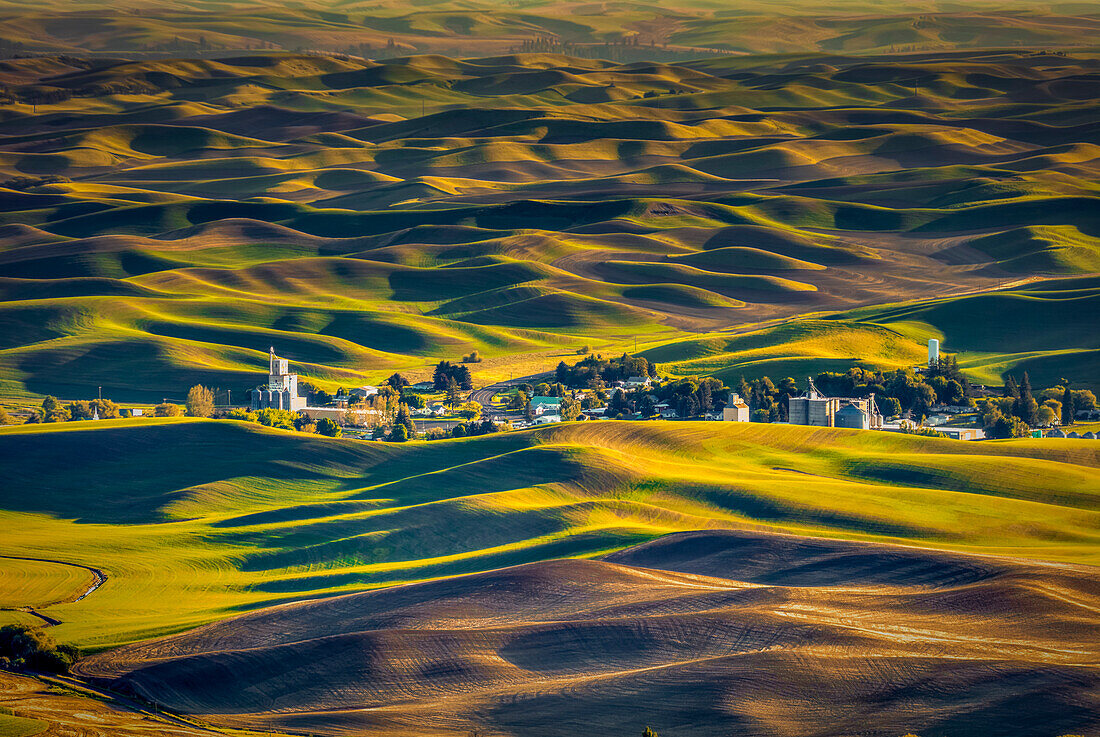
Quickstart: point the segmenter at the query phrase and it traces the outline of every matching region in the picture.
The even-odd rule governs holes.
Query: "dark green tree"
[[[340,426],[333,420],[329,418],[322,418],[316,422],[317,433],[328,437],[339,438],[342,433]]]
[[[1020,397],[1017,401],[1015,414],[1022,420],[1029,425],[1033,425],[1037,423],[1037,413],[1038,405],[1034,397],[1028,372],[1024,371],[1022,382],[1019,386]]]
[[[394,421],[395,430],[398,425],[405,427],[406,432],[406,440],[410,437],[414,437],[416,433],[416,427],[406,404],[403,403],[399,405]]]
[[[570,375],[570,369],[564,361],[560,361],[556,368],[555,372],[556,380],[560,383],[567,383]]]
[[[395,373],[386,379],[385,383],[396,391],[400,393],[402,389],[410,385],[408,380],[399,373]]]
[[[79,656],[79,651],[70,645],[58,645],[51,636],[41,629],[17,624],[0,627],[0,661],[4,661],[7,666],[19,669],[27,668],[32,670],[59,673],[65,673]]]
[[[469,368],[463,365],[460,365],[455,368],[454,374],[454,378],[462,390],[468,391],[473,389],[472,376]]]
[[[1061,425],[1073,425],[1075,417],[1075,402],[1068,382],[1066,382],[1062,399],[1061,416]]]

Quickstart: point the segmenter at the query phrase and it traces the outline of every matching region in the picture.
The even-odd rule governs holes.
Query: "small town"
[[[661,377],[658,366],[644,358],[625,354],[611,359],[591,353],[571,366],[562,360],[555,371],[475,388],[470,366],[478,360],[455,363],[439,361],[430,380],[411,382],[397,372],[380,384],[340,387],[333,395],[299,379],[287,360],[269,349],[267,382],[248,390],[249,404],[241,406],[216,403],[214,391],[201,385],[192,386],[183,404],[164,402],[151,407],[121,407],[108,399],[62,401],[47,396],[40,410],[26,415],[25,422],[94,421],[119,417],[209,417],[259,423],[271,427],[353,439],[395,442],[465,437],[573,421],[707,421],[797,425],[912,434],[966,441],[1005,438],[1098,438],[1100,412],[1093,391],[1059,386],[1034,391],[1025,372],[1020,382],[1009,376],[1004,387],[994,389],[969,383],[950,356],[942,358],[936,338],[928,342],[928,364],[886,375],[854,368],[845,373],[807,377],[801,388],[794,379],[755,378],[732,388],[711,377]]]

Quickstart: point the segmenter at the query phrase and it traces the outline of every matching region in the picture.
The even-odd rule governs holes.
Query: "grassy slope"
[[[1069,357],[1076,381],[1092,381],[1095,364],[1076,342],[1029,330],[1027,345],[1007,352],[980,347],[943,312],[903,327],[900,320],[843,321],[842,330],[811,322],[747,341],[727,339],[730,332],[802,315],[992,288],[1011,278],[1079,274],[1096,269],[1096,171],[1088,71],[1093,58],[969,51],[961,55],[723,57],[682,64],[628,64],[536,54],[461,60],[424,55],[378,62],[270,53],[226,60],[193,59],[71,65],[62,59],[13,59],[2,72],[14,84],[80,92],[57,104],[13,105],[0,127],[0,166],[8,176],[62,174],[75,180],[0,193],[0,398],[29,401],[36,395],[88,396],[98,386],[118,401],[177,399],[196,381],[242,393],[262,378],[263,352],[274,343],[305,377],[328,387],[378,380],[396,369],[422,376],[429,364],[478,350],[487,360],[477,374],[485,382],[549,368],[584,344],[610,354],[641,343],[679,372],[801,374],[851,363],[888,367],[912,363],[926,335],[941,332],[978,380],[995,382],[1001,370],[1020,365],[1051,375]],[[110,94],[103,87],[137,79],[149,88],[140,94]],[[1087,333],[1088,310],[1071,310],[1075,331]]]
[[[28,606],[39,607],[77,598],[89,588],[95,580],[93,574],[87,570],[45,562],[9,559],[4,559],[0,573],[3,579],[0,589],[0,607],[13,607]]]
[[[65,622],[55,630],[62,639],[100,646],[153,636],[277,602],[496,568],[540,559],[597,555],[671,532],[712,527],[764,529],[1096,564],[1100,507],[1094,469],[1100,460],[1089,441],[1025,441],[976,444],[839,430],[702,423],[617,423],[579,424],[469,440],[398,446],[326,439],[225,422],[153,421],[0,430],[4,477],[19,479],[0,499],[6,534],[0,552],[93,565],[107,572],[108,582],[84,601],[47,608],[43,611]],[[63,470],[48,459],[69,458]]]
[[[976,382],[999,385],[1005,373],[1027,370],[1036,386],[1054,386],[1064,377],[1094,389],[1100,376],[1100,357],[1093,339],[1099,284],[1094,276],[1028,284],[992,293],[874,306],[817,318],[800,318],[780,325],[734,334],[724,334],[674,341],[647,349],[643,353],[674,375],[715,375],[728,382],[760,375],[799,378],[825,371],[843,371],[854,365],[879,369],[904,368],[924,363],[927,340],[936,337],[947,351],[958,354],[961,368]]]

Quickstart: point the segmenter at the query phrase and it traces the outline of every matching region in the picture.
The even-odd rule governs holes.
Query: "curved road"
[[[484,407],[483,416],[494,421],[504,420],[506,416],[506,411],[494,408],[491,403],[496,394],[513,387],[526,383],[534,384],[553,376],[553,372],[544,372],[495,383],[472,392],[469,396],[469,401],[476,401]]]

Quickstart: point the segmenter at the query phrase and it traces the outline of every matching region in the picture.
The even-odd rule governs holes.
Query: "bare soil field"
[[[596,560],[548,561],[434,582],[271,608],[181,634],[110,651],[80,662],[79,673],[224,725],[272,728],[320,734],[441,735],[476,730],[502,735],[635,734],[646,725],[671,735],[947,735],[1055,735],[1100,729],[1100,670],[1096,665],[1100,635],[1100,589],[1092,568],[933,552],[921,549],[738,531],[703,531],[676,534]]]

